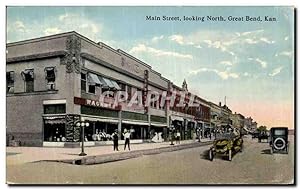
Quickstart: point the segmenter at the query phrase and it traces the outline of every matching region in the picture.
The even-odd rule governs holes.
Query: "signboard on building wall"
[[[113,103],[107,102],[103,101],[105,102],[99,102],[101,101],[97,100],[86,99],[78,97],[74,97],[74,104],[81,105],[91,106],[96,107],[112,109],[117,110],[121,110],[121,106],[120,105],[116,105]]]
[[[146,105],[148,90],[148,81],[149,75],[147,74],[149,74],[148,70],[145,70],[144,73],[144,86],[143,93],[143,97],[142,102],[143,100],[143,105]],[[144,106],[144,112],[147,113],[148,113],[148,106]]]

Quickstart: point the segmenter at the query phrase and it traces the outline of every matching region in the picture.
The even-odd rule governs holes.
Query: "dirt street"
[[[248,184],[246,183],[254,184],[292,183],[294,179],[294,145],[292,137],[290,135],[290,147],[289,154],[277,154],[271,155],[269,151],[269,147],[268,143],[258,143],[257,139],[245,138],[245,142],[244,151],[235,155],[231,162],[221,158],[216,158],[212,161],[207,160],[206,156],[209,146],[187,149],[179,151],[145,156],[128,160],[121,161],[97,165],[82,166],[59,163],[44,162],[40,163],[30,163],[7,166],[7,183],[35,183],[80,184],[179,184]]]

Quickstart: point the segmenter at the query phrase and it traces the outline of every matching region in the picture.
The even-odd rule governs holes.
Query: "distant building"
[[[245,126],[246,129],[252,132],[254,132],[257,128],[257,122],[253,121],[254,120],[250,117],[246,117],[248,118],[245,118],[244,122]]]
[[[234,127],[238,128],[242,129],[240,128],[244,128],[245,124],[245,118],[242,114],[234,112],[236,113],[232,114],[231,115],[230,117],[233,123],[232,123]]]

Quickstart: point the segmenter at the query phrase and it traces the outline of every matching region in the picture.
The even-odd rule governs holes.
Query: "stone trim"
[[[15,57],[11,58],[7,58],[6,60],[7,64],[19,62],[26,61],[30,61],[40,59],[44,59],[54,57],[61,57],[66,55],[66,52],[64,51],[56,51],[52,52],[49,52],[45,53],[35,54],[23,56]]]
[[[68,73],[72,73],[74,70],[76,73],[80,73],[81,68],[80,61],[81,42],[81,41],[78,36],[74,35],[71,35],[67,37],[66,42],[66,48],[67,52],[65,56],[61,59],[61,63],[62,65],[66,65],[66,72]]]
[[[37,95],[41,95],[54,94],[58,93],[58,90],[50,90],[52,91],[44,90],[46,91],[41,91],[27,92],[23,92],[11,93],[7,93],[6,95],[7,97],[18,96],[22,96]]]

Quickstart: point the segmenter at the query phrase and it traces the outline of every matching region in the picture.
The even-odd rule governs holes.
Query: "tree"
[[[267,131],[267,127],[265,126],[260,126],[256,129],[260,132]]]

